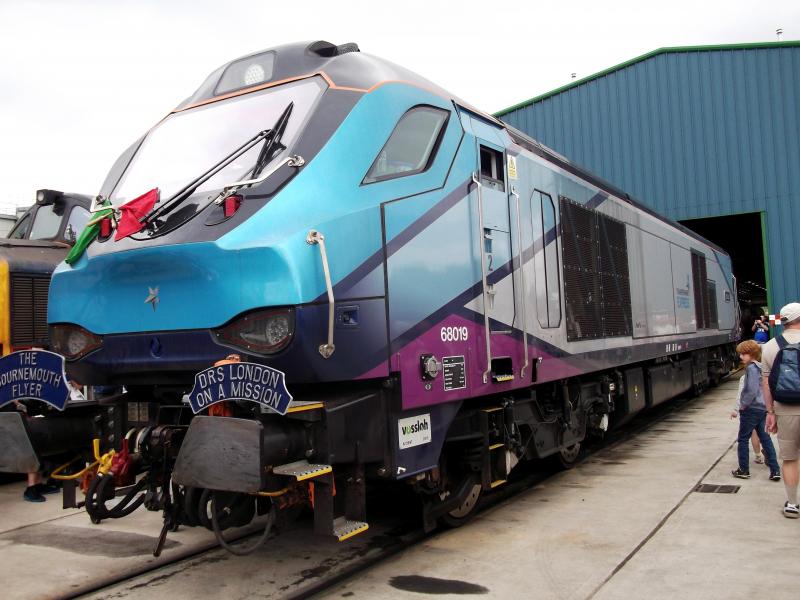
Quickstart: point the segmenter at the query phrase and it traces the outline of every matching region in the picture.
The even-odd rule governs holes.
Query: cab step
[[[302,481],[314,478],[331,473],[333,469],[331,465],[310,463],[306,460],[301,460],[274,467],[273,468],[273,473],[279,475],[294,477],[298,481]]]
[[[293,401],[289,405],[286,413],[298,413],[311,411],[318,410],[324,408],[324,404],[322,402],[308,401]]]
[[[492,377],[494,381],[495,382],[499,383],[511,381],[515,379],[515,376],[512,374],[497,374]]]
[[[340,542],[367,531],[369,527],[368,523],[354,520],[350,520],[343,517],[338,517],[334,522],[333,534]]]

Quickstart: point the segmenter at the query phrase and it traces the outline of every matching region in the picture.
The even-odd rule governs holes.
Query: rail
[[[511,194],[515,197],[517,229],[519,265],[521,289],[520,293],[522,314],[521,316],[522,324],[524,358],[524,362],[520,370],[520,378],[524,378],[525,371],[529,364],[527,336],[526,301],[526,286],[524,270],[524,250],[522,242],[521,227],[520,196],[515,186],[511,186]]]

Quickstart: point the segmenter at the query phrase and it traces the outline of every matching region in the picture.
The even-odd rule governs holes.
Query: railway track
[[[177,577],[195,576],[200,573],[224,586],[222,579],[228,576],[239,577],[261,572],[271,563],[275,575],[265,580],[266,587],[259,590],[263,598],[299,599],[313,596],[439,533],[425,534],[419,524],[416,511],[408,505],[408,498],[392,490],[371,489],[370,507],[382,506],[379,514],[371,515],[372,526],[369,532],[345,544],[320,543],[310,535],[310,525],[304,521],[284,527],[274,539],[281,544],[268,543],[264,549],[249,557],[233,557],[220,548],[212,541],[187,553],[164,554],[167,561],[156,565],[144,565],[136,569],[113,575],[53,597],[107,599],[126,598],[146,588],[153,593],[157,587]],[[660,406],[591,444],[581,461],[590,459],[598,452],[621,444],[657,425],[665,418],[704,400],[703,395],[696,398],[680,398]],[[555,470],[532,465],[482,501],[481,512],[493,508],[536,486],[554,475]],[[259,533],[255,529],[240,533],[237,539],[241,541]],[[224,569],[209,568],[213,564],[225,562]],[[290,546],[285,553],[280,550],[285,545]]]

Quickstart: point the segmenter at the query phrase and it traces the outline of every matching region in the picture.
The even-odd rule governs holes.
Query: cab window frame
[[[426,104],[419,104],[408,109],[399,118],[394,127],[367,170],[361,182],[361,186],[374,184],[427,172],[431,167],[437,156],[449,124],[452,112],[448,109]],[[440,125],[434,142],[430,147],[427,158],[422,166],[416,169],[378,176],[366,181],[389,143],[406,117],[413,112],[421,109],[441,113],[444,117]]]
[[[79,204],[75,204],[69,209],[69,213],[64,215],[67,218],[63,218],[63,230],[61,236],[63,240],[69,243],[74,243],[77,238],[86,227],[92,216],[89,209]],[[78,229],[73,228],[75,240],[68,239],[68,231],[70,226],[73,225],[73,217],[76,213],[76,211],[81,211],[86,214],[81,216],[85,217],[83,225]]]
[[[32,223],[34,210],[23,214],[11,229],[8,235],[8,239],[25,239],[29,232]],[[16,235],[19,230],[22,230],[20,235]]]

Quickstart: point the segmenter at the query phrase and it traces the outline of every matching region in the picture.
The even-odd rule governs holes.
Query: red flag
[[[144,224],[140,222],[141,218],[150,212],[155,204],[159,200],[160,193],[158,188],[154,188],[146,193],[118,207],[121,214],[117,228],[115,238],[115,242],[144,229]]]

